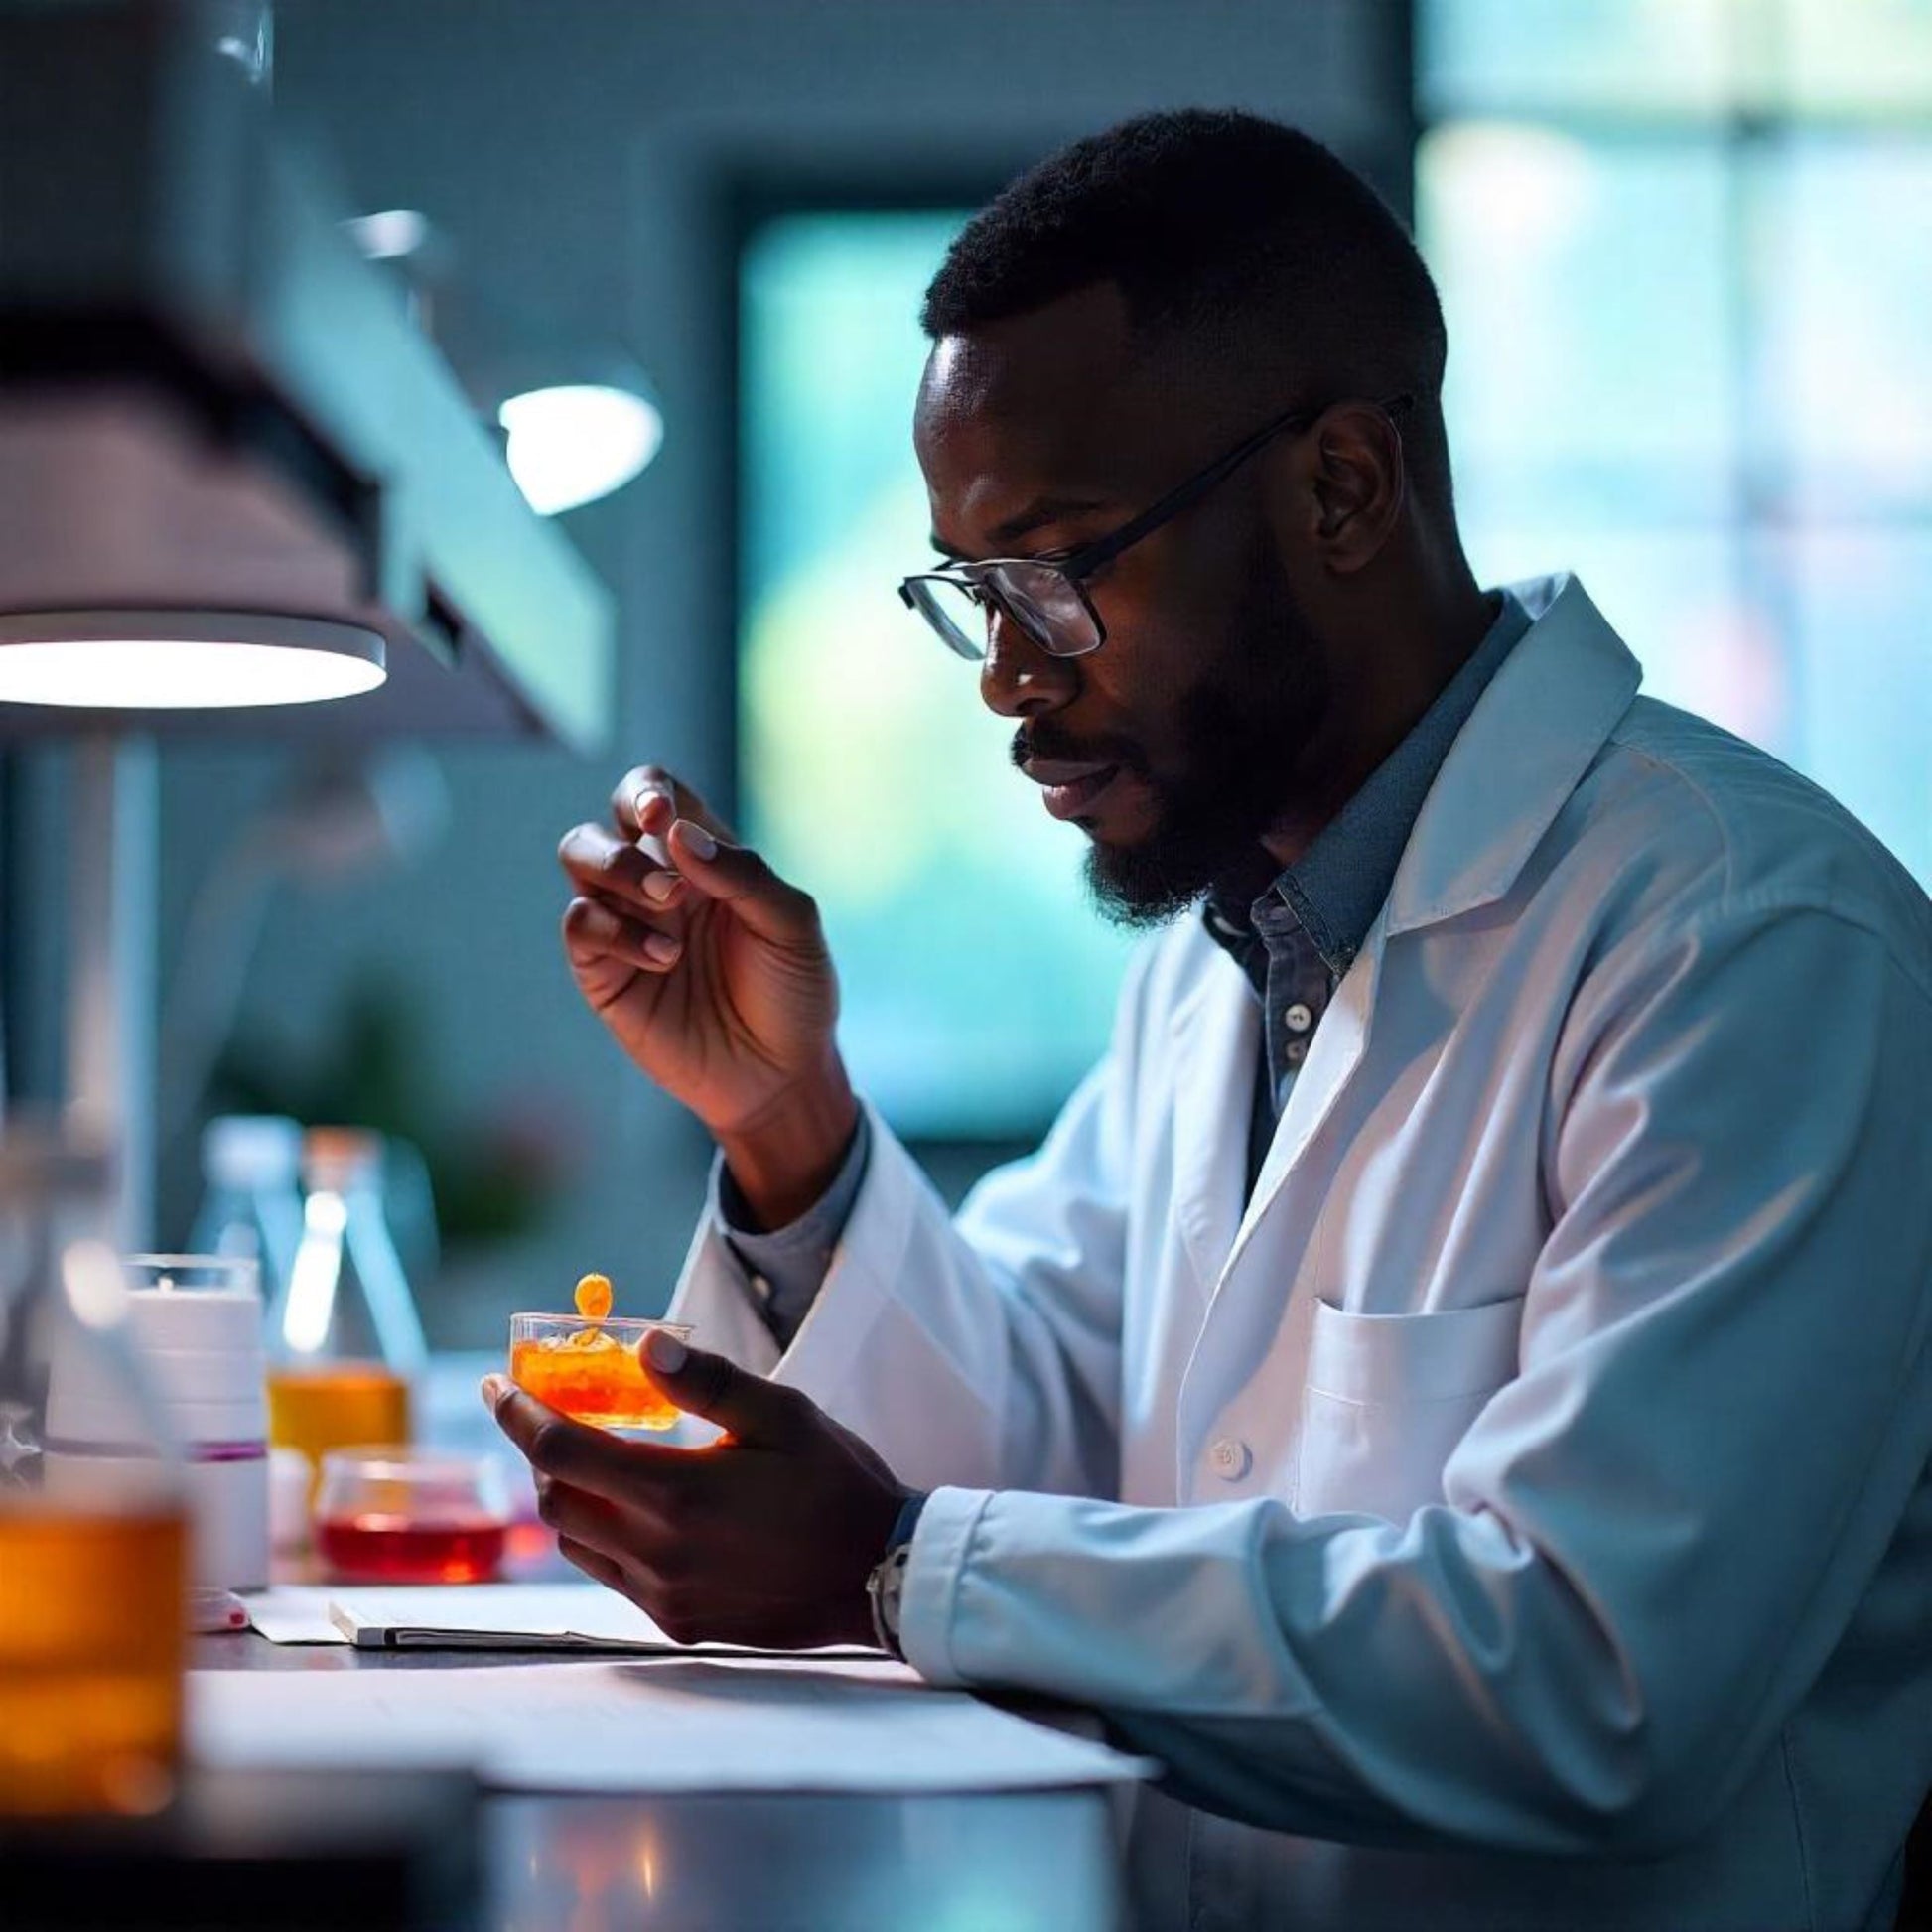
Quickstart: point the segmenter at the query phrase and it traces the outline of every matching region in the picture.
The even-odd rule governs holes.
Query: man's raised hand
[[[776,1227],[803,1210],[832,1179],[856,1126],[857,1108],[836,1043],[838,984],[811,897],[777,877],[759,855],[736,842],[698,796],[662,767],[645,765],[627,772],[612,797],[612,825],[580,824],[564,836],[558,854],[574,891],[563,917],[564,948],[579,990],[639,1069],[694,1112],[724,1149],[735,1178],[763,1224]]]

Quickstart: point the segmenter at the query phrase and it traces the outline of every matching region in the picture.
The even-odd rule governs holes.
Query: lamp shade
[[[94,710],[225,709],[309,703],[366,693],[380,686],[387,676],[384,643],[378,633],[354,625],[273,613],[98,609],[82,611],[0,612],[0,702]]]
[[[624,485],[652,462],[664,439],[664,417],[657,394],[629,350],[614,340],[578,331],[559,318],[534,311],[523,298],[484,288],[459,272],[452,239],[420,210],[396,207],[358,216],[345,224],[365,257],[388,265],[405,296],[409,313],[445,355],[482,415],[499,431],[505,465],[527,504],[540,516],[552,516],[600,498]]]
[[[526,501],[539,515],[552,515],[596,499],[621,486],[648,465],[663,442],[661,411],[643,384],[639,381],[621,385],[613,382],[548,384],[509,396],[499,407],[498,421],[506,435],[505,460]]]

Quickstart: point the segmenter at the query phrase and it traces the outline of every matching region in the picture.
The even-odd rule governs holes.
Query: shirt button
[[[1210,1463],[1216,1475],[1227,1481],[1236,1481],[1246,1474],[1251,1465],[1252,1455],[1246,1444],[1237,1439],[1224,1437],[1216,1440],[1211,1447],[1209,1454]]]
[[[1299,1034],[1309,1032],[1313,1023],[1313,1013],[1306,1003],[1298,1002],[1288,1006],[1283,1015],[1283,1021],[1289,1031]]]
[[[1305,1041],[1297,1040],[1287,1043],[1284,1049],[1284,1058],[1289,1067],[1299,1067],[1306,1056],[1307,1048]]]
[[[772,1292],[772,1286],[768,1279],[760,1273],[754,1273],[751,1277],[751,1286],[760,1302],[769,1302]]]

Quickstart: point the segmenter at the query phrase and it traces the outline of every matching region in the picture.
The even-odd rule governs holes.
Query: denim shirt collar
[[[1532,624],[1531,614],[1510,590],[1503,589],[1500,613],[1482,639],[1418,722],[1296,862],[1273,877],[1257,897],[1249,897],[1266,875],[1263,865],[1211,892],[1203,912],[1209,933],[1254,977],[1254,936],[1282,923],[1299,923],[1335,978],[1345,973],[1389,892],[1414,825],[1442,763],[1497,669]]]

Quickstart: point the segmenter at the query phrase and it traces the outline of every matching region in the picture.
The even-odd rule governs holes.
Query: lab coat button
[[[1237,1439],[1221,1437],[1212,1444],[1209,1454],[1210,1463],[1217,1475],[1228,1481],[1236,1481],[1248,1472],[1252,1460],[1251,1452],[1246,1444]]]
[[[1285,1010],[1283,1017],[1286,1028],[1293,1033],[1306,1033],[1311,1028],[1313,1021],[1312,1011],[1306,1003],[1296,1002]]]

